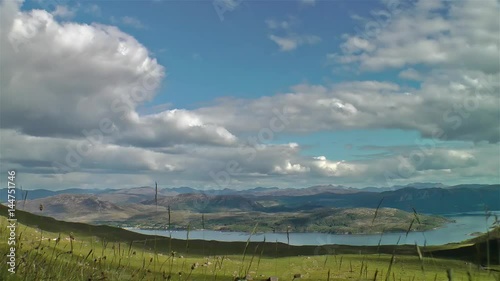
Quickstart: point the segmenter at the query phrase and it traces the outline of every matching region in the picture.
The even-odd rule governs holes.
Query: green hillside
[[[291,280],[294,274],[301,274],[303,280],[385,280],[390,266],[389,280],[446,280],[447,276],[446,269],[452,269],[452,274],[456,280],[499,280],[498,272],[484,269],[473,263],[474,253],[479,253],[467,244],[422,248],[417,250],[416,246],[400,246],[358,247],[335,245],[318,247],[314,246],[291,246],[281,243],[269,243],[222,242],[191,240],[187,241],[144,235],[117,228],[59,221],[47,217],[43,217],[18,210],[16,214],[19,224],[17,230],[17,261],[19,265],[15,274],[10,275],[4,262],[1,266],[2,280],[169,280],[233,280],[237,276],[249,274],[256,280],[264,280],[270,276],[277,276],[282,280]],[[1,237],[7,237],[6,206],[0,206]],[[453,259],[457,250],[473,255],[464,255],[462,260]],[[8,253],[7,239],[0,243],[1,253]],[[498,263],[493,254],[490,250],[490,263]],[[478,237],[479,244],[484,242],[485,237]],[[484,258],[487,252],[480,249],[479,252]],[[489,235],[498,235],[498,230]],[[422,253],[422,258],[419,258],[418,250]],[[490,264],[490,269],[498,269]]]

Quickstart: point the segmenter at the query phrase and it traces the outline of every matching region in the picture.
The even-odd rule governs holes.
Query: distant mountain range
[[[343,194],[327,193],[296,197],[294,196],[284,196],[279,198],[280,204],[274,209],[285,208],[291,209],[309,207],[309,208],[330,207],[353,208],[361,207],[374,208],[378,206],[394,208],[407,211],[417,210],[419,212],[431,214],[439,214],[493,210],[500,210],[500,185],[496,185],[468,186],[464,185],[451,188],[424,188],[420,189],[411,187],[407,187],[393,191],[375,192],[362,191],[357,193]]]
[[[172,211],[172,220],[180,229],[190,224],[199,224],[201,216],[205,215],[206,223],[213,228],[246,230],[255,223],[255,218],[261,218],[261,223],[273,221],[282,226],[289,222],[296,229],[316,229],[312,226],[325,220],[317,214],[333,213],[347,215],[336,210],[348,210],[365,213],[376,208],[388,208],[407,212],[411,214],[415,211],[421,214],[436,215],[442,214],[500,210],[500,185],[468,185],[446,186],[439,184],[422,183],[381,189],[373,187],[359,189],[342,186],[328,185],[313,186],[301,189],[284,189],[259,187],[242,191],[229,189],[219,190],[199,190],[188,187],[158,189],[157,195],[154,187],[140,187],[125,189],[110,189],[98,190],[70,189],[57,191],[41,190],[18,190],[17,208],[63,220],[124,225],[140,225],[150,227],[164,227],[168,219],[168,208]],[[328,230],[321,228],[321,231],[333,231],[333,227]],[[389,223],[390,215],[383,219]],[[401,228],[403,219],[397,222]],[[369,230],[352,229],[357,232]],[[338,219],[349,221],[347,217]],[[429,221],[437,222],[440,220],[433,219]],[[298,222],[292,218],[301,218]],[[342,229],[336,226],[335,231]]]
[[[225,209],[231,209],[243,211],[262,211],[269,212],[296,211],[327,207],[357,208],[361,207],[374,208],[378,206],[394,208],[410,211],[414,208],[419,212],[440,214],[444,213],[492,210],[500,210],[500,185],[485,185],[479,184],[448,186],[437,183],[416,183],[403,186],[394,186],[390,188],[383,188],[369,187],[360,189],[336,185],[322,185],[299,189],[289,188],[285,189],[260,187],[244,190],[225,189],[221,190],[200,190],[188,187],[168,188],[158,188],[158,206],[170,206],[174,209],[210,212]],[[44,199],[64,205],[64,201],[72,201],[74,206],[88,201],[73,202],[84,195],[88,197],[118,206],[136,204],[144,206],[156,204],[155,199],[155,187],[140,187],[124,189],[69,189],[56,191],[44,190],[45,189],[17,191],[18,204],[23,203],[24,196],[29,201]],[[5,197],[7,193],[4,189],[1,197]],[[6,198],[2,198],[2,202],[6,202]]]
[[[392,191],[404,188],[411,187],[419,189],[430,188],[444,188],[467,187],[481,187],[486,185],[476,184],[451,186],[447,186],[440,183],[414,183],[406,185],[399,185],[388,187],[372,187],[356,188],[339,185],[318,185],[305,188],[287,188],[281,189],[277,187],[258,187],[241,190],[227,188],[223,189],[199,189],[188,187],[158,188],[159,195],[172,196],[182,194],[230,195],[251,195],[258,196],[281,195],[298,196],[311,195],[325,193],[356,193],[365,191],[368,192],[377,192]],[[114,189],[110,188],[106,189],[91,189],[73,188],[54,191],[45,189],[23,190],[17,189],[17,200],[23,199],[27,192],[27,199],[36,199],[63,194],[90,194],[113,197],[108,199],[112,201],[120,201],[139,202],[155,193],[154,187],[150,186],[143,186],[134,188]],[[4,202],[7,193],[5,188],[3,188],[0,197]]]
[[[141,202],[146,205],[154,205],[158,204],[158,206],[169,207],[173,210],[187,210],[199,212],[216,212],[232,210],[245,211],[254,211],[263,209],[262,205],[251,198],[239,195],[208,195],[200,193],[191,194],[180,194],[173,196],[160,196],[156,202],[154,198]]]

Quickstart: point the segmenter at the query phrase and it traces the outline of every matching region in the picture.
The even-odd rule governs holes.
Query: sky
[[[18,184],[26,189],[103,188],[121,188],[153,185],[155,181],[162,187],[188,186],[201,189],[272,187],[301,187],[329,184],[357,187],[375,186],[384,187],[420,182],[439,182],[449,185],[473,183],[500,184],[500,25],[498,0],[394,0],[324,1],[312,0],[280,1],[220,0],[194,1],[130,1],[0,0],[0,171],[5,175],[0,182],[5,185],[8,170],[16,170]]]

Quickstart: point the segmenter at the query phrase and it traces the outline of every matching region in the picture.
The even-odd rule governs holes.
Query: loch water
[[[428,245],[440,245],[451,243],[459,242],[475,237],[470,234],[479,232],[484,233],[493,223],[495,219],[494,216],[487,217],[484,212],[469,212],[471,213],[453,214],[442,215],[454,221],[439,228],[422,232],[411,232],[406,235],[406,232],[396,233],[372,234],[355,235],[349,234],[307,233],[289,233],[289,241],[290,245],[322,245],[335,244],[359,246],[365,246],[382,245],[393,245],[397,244],[399,239],[399,244],[417,244],[421,246]],[[264,237],[267,242],[280,242],[287,243],[287,233],[256,233],[252,235],[245,232],[234,232],[203,230],[193,230],[189,232],[189,239],[193,240],[238,241],[247,241],[250,236],[250,241],[264,241]],[[187,239],[188,232],[184,230],[175,231],[161,230],[148,230],[132,228],[126,228],[129,230],[144,234],[165,236],[180,239]],[[500,211],[490,212],[500,217]]]

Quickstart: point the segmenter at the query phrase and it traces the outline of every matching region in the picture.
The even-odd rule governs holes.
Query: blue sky
[[[270,95],[288,90],[290,86],[302,82],[317,83],[376,78],[391,79],[397,78],[397,72],[379,73],[334,72],[331,66],[325,62],[325,53],[339,52],[339,46],[342,42],[341,36],[363,27],[354,25],[351,16],[356,15],[366,16],[370,11],[381,4],[374,1],[320,1],[313,6],[294,1],[243,1],[232,11],[225,11],[223,20],[219,17],[212,1],[101,1],[96,3],[102,11],[99,15],[84,13],[77,14],[73,20],[84,23],[99,22],[114,25],[123,17],[135,18],[144,27],[139,27],[124,23],[118,23],[119,27],[136,38],[152,52],[159,63],[166,66],[168,75],[165,86],[157,95],[152,105],[162,103],[171,103],[175,106],[190,109],[221,96],[248,98]],[[322,41],[312,46],[305,46],[290,52],[280,52],[275,43],[268,39],[270,34],[285,34],[288,32],[320,36]],[[290,23],[290,31],[279,30],[273,31],[265,22],[270,20]],[[36,2],[27,2],[26,9],[41,5]],[[195,76],[196,83],[192,82]]]
[[[313,84],[341,82],[347,80],[382,80],[402,82],[397,76],[397,70],[380,73],[350,71],[346,73],[333,70],[332,65],[325,61],[325,53],[340,52],[341,35],[351,33],[364,26],[353,24],[352,15],[367,16],[371,10],[382,7],[377,1],[319,1],[313,5],[295,1],[240,1],[234,10],[225,12],[219,17],[216,2],[206,1],[168,1],[144,3],[140,1],[108,1],[99,3],[103,13],[113,14],[107,22],[112,25],[116,18],[133,17],[144,26],[139,28],[125,24],[119,26],[139,40],[153,52],[159,63],[168,66],[166,82],[153,101],[145,105],[146,108],[169,103],[171,107],[193,109],[221,97],[247,98],[251,99],[288,91],[290,86],[302,81]],[[345,160],[356,159],[368,152],[358,149],[365,145],[412,145],[418,133],[409,131],[389,130],[380,131],[366,130],[337,132],[323,132],[307,135],[280,135],[276,141],[293,141],[305,146],[305,154],[323,154],[330,157],[337,156]],[[321,37],[321,43],[286,52],[280,52],[275,43],[268,38],[274,31],[269,26],[268,21],[291,24],[291,32],[309,34]],[[83,14],[77,21],[92,22],[101,19],[102,15]],[[277,29],[280,34],[288,32]]]
[[[2,86],[1,164],[4,171],[12,167],[25,172],[27,182],[48,188],[129,186],[146,185],[160,180],[171,186],[188,185],[201,188],[272,186],[307,186],[316,184],[373,185],[383,186],[413,182],[474,183],[498,183],[500,170],[498,91],[498,0],[485,0],[480,8],[475,1],[418,1],[247,1],[225,0],[203,1],[95,1],[77,2],[49,0],[5,1],[1,4],[7,13],[2,33],[6,51],[1,54]],[[134,99],[133,91],[142,88],[146,77],[153,77],[160,83],[145,90],[146,99]],[[113,110],[113,104],[128,99],[132,102],[121,110]],[[116,130],[107,134],[99,126],[109,121]],[[34,156],[19,153],[25,145],[35,148]],[[95,142],[84,133],[94,129],[100,134]],[[238,163],[239,171],[227,171],[228,163]],[[27,111],[26,117],[14,119],[16,110]],[[276,110],[284,112],[285,119],[276,119]],[[284,122],[283,128],[275,129],[273,121]],[[386,175],[391,173],[399,176],[388,183]]]

